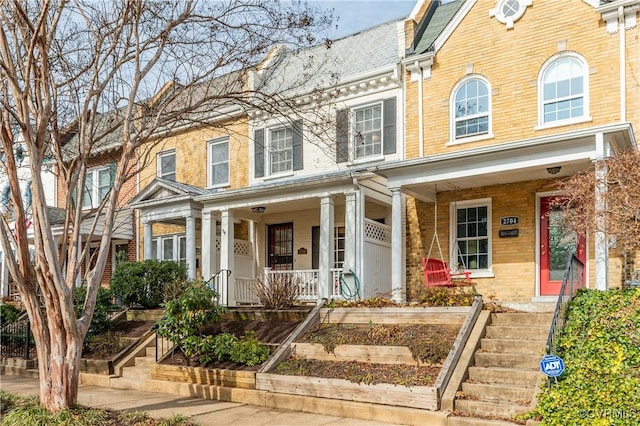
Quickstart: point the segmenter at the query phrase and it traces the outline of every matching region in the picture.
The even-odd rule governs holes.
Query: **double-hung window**
[[[254,177],[258,178],[274,176],[287,176],[293,172],[303,169],[304,158],[303,153],[303,124],[301,120],[291,122],[288,126],[281,126],[261,128],[254,129]]]
[[[176,181],[176,155],[174,150],[169,151],[164,151],[159,153],[157,157],[157,176],[164,179],[172,181]]]
[[[462,82],[454,91],[452,106],[452,127],[454,130],[454,140],[459,140],[465,138],[482,135],[490,134],[490,105],[489,86],[487,82],[477,76]]]
[[[354,140],[354,158],[359,159],[369,157],[382,155],[382,104],[378,103],[370,106],[354,109],[353,114]]]
[[[270,131],[269,157],[270,175],[292,171],[293,161],[293,130],[289,127],[271,130]]]
[[[87,172],[81,205],[83,209],[92,208],[96,208],[108,194],[112,185],[112,178],[113,168],[109,167],[102,167],[91,169]]]
[[[152,239],[152,252],[155,258],[159,260],[177,261],[183,264],[186,264],[186,235],[169,235],[165,236],[160,236]]]
[[[491,269],[491,200],[487,199],[458,202],[450,204],[453,241],[454,245],[453,250],[454,256],[452,260],[454,265],[466,270],[479,272],[484,271],[488,273]]]
[[[209,172],[209,187],[215,187],[224,186],[229,184],[229,138],[223,138],[210,141],[208,144]]]
[[[541,125],[576,121],[587,118],[588,110],[588,100],[587,93],[588,79],[587,66],[583,59],[575,55],[567,56],[563,55],[545,65],[542,70],[539,87],[541,87],[540,94],[540,109]]]

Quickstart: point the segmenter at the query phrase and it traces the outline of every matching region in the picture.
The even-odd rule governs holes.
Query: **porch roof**
[[[570,132],[451,152],[407,160],[401,160],[378,165],[368,170],[387,178],[388,188],[399,188],[405,193],[426,202],[433,202],[436,191],[443,191],[542,179],[559,178],[571,175],[589,166],[599,155],[596,139],[596,135],[602,133],[604,137],[605,155],[615,155],[615,152],[627,149],[637,149],[632,127],[630,123],[621,123],[613,125],[594,127]],[[547,169],[556,166],[562,167],[558,173],[551,175]]]

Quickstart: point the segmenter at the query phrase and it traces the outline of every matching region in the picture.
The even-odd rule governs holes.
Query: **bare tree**
[[[10,273],[16,283],[31,322],[36,345],[40,379],[40,402],[52,412],[73,405],[77,398],[81,347],[94,311],[97,290],[107,261],[118,198],[124,182],[136,173],[134,159],[140,148],[177,128],[206,122],[207,114],[235,105],[262,110],[292,111],[296,107],[273,90],[267,92],[254,76],[274,44],[297,47],[319,44],[318,32],[329,27],[332,17],[299,3],[281,3],[268,0],[223,0],[211,2],[160,0],[29,0],[0,0],[0,100],[2,119],[0,138],[5,158],[2,166],[10,184],[11,213],[2,214],[0,239]],[[119,153],[111,190],[89,217],[80,207],[90,159],[115,143]],[[55,162],[67,205],[62,239],[53,236],[40,172],[48,157]],[[14,153],[17,145],[23,146],[29,159],[32,198],[31,211],[27,213],[20,189],[20,179]],[[83,248],[80,225],[88,220],[100,233],[99,250],[92,255],[92,267],[85,271],[81,266]],[[72,290],[79,279],[87,283],[87,295],[80,315],[77,319],[72,305]],[[32,221],[32,237],[27,237],[27,219]],[[30,260],[30,243],[36,256]]]
[[[591,167],[560,182],[560,187],[564,194],[557,202],[564,212],[563,216],[570,226],[577,231],[586,235],[588,231],[601,232],[616,239],[617,244],[623,249],[632,251],[640,249],[640,187],[638,183],[640,179],[640,152],[630,149],[611,158],[597,162]]]

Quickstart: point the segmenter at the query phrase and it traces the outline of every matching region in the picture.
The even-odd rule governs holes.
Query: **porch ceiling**
[[[590,166],[595,159],[602,155],[610,155],[620,150],[635,146],[630,125],[623,123],[618,125],[584,130],[558,135],[548,136],[498,145],[470,149],[382,165],[371,171],[387,178],[389,188],[399,188],[405,193],[427,202],[433,201],[436,192],[543,179],[556,179],[571,175]],[[598,143],[598,134],[602,135],[602,145]],[[552,169],[560,167],[557,172]]]

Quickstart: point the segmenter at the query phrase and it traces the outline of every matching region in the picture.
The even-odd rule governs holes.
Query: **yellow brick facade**
[[[406,159],[420,157],[419,122],[423,122],[423,156],[428,156],[509,143],[621,122],[619,52],[621,35],[608,33],[600,14],[583,0],[536,0],[510,30],[488,13],[496,6],[496,0],[478,0],[435,55],[430,77],[421,81],[412,81],[409,71],[405,74],[406,102],[405,109]],[[492,200],[491,251],[493,278],[473,278],[478,292],[501,301],[528,303],[536,296],[536,194],[555,190],[555,182],[551,179],[474,188],[438,193],[438,234],[445,260],[449,260],[450,204],[458,201],[487,198]],[[589,121],[564,126],[538,128],[538,76],[546,61],[563,52],[575,52],[584,58],[588,65]],[[489,132],[491,137],[467,143],[451,143],[451,95],[457,83],[470,74],[477,74],[489,81],[492,124]],[[407,299],[411,300],[424,284],[421,259],[427,255],[434,231],[434,205],[407,196],[406,258]],[[640,44],[638,27],[625,31],[627,51],[626,72],[627,121],[640,124]],[[616,249],[610,251],[609,286],[616,287],[624,281],[624,255]],[[500,217],[514,215],[520,217],[519,236],[514,238],[499,238]],[[587,263],[588,285],[594,287],[594,238],[591,234],[587,239],[589,259]],[[424,103],[422,121],[418,115],[420,102]],[[419,84],[422,84],[423,98],[419,99]],[[635,258],[625,262],[640,266]],[[433,250],[430,257],[440,257]]]

